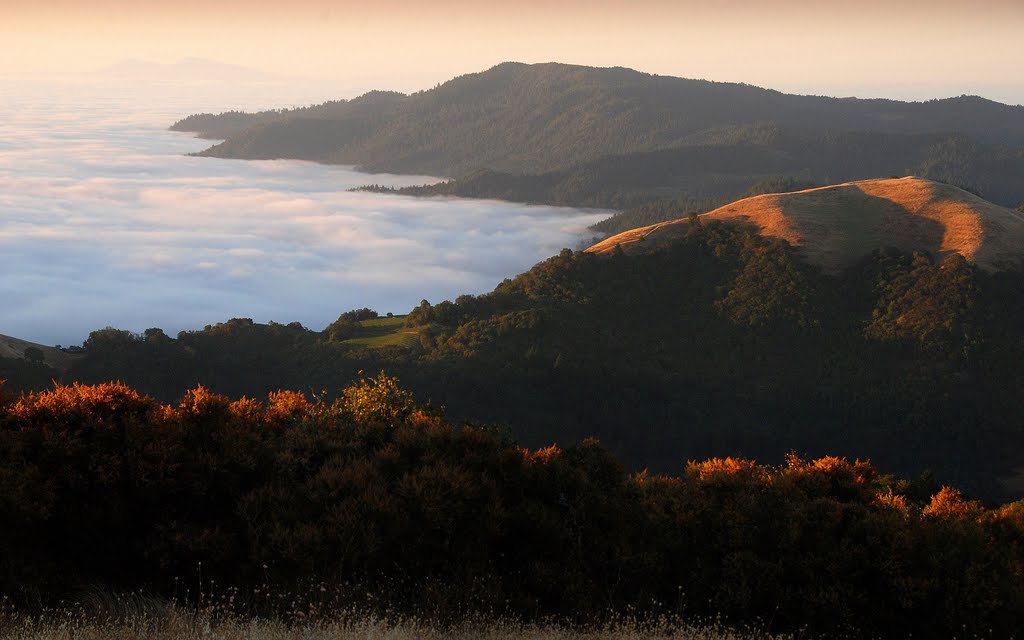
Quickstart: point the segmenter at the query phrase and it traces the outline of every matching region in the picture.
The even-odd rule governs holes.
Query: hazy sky
[[[600,66],[626,66],[654,73],[748,83],[804,93],[921,98],[977,93],[1005,102],[1024,103],[1024,42],[1024,0],[780,0],[635,0],[628,2],[577,0],[494,2],[475,0],[379,0],[373,1],[281,0],[3,0],[0,34],[0,72],[92,71],[130,57],[170,63],[185,57],[207,58],[281,74],[323,76],[340,86],[420,90],[462,73],[482,70],[502,61],[558,61]]]

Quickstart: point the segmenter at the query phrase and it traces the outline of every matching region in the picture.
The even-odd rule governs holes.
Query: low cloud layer
[[[195,98],[138,92],[118,95],[85,86],[74,92],[49,92],[40,86],[8,89],[0,102],[0,283],[0,333],[49,344],[78,344],[93,330],[107,325],[137,331],[159,326],[171,334],[236,317],[301,323],[318,330],[349,308],[368,306],[383,312],[405,313],[423,298],[436,301],[466,293],[481,293],[567,246],[574,247],[590,235],[585,228],[609,214],[550,207],[530,207],[500,202],[425,200],[345,191],[368,182],[396,185],[425,183],[427,177],[367,175],[340,168],[290,161],[249,162],[184,157],[206,144],[189,136],[162,130],[176,118],[202,107]]]

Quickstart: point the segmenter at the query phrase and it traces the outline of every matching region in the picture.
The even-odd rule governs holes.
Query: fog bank
[[[300,323],[319,330],[349,308],[368,306],[382,312],[405,313],[423,298],[436,301],[466,293],[481,293],[567,246],[574,247],[591,235],[585,228],[608,213],[487,201],[429,200],[345,191],[368,182],[402,186],[433,181],[427,176],[362,175],[348,168],[293,161],[237,161],[185,157],[209,143],[164,129],[176,119],[197,110],[253,109],[307,103],[294,100],[275,106],[272,86],[253,84],[234,94],[222,87],[139,86],[110,81],[58,87],[37,82],[0,89],[0,294],[0,333],[47,344],[78,344],[93,330],[107,325],[137,331],[159,326],[170,334],[237,317]],[[309,95],[309,103],[333,97]]]

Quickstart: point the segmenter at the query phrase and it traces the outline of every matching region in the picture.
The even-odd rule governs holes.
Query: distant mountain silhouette
[[[970,96],[917,103],[890,100],[799,96],[747,85],[657,76],[622,68],[595,68],[569,65],[504,63],[484,72],[460,76],[433,89],[408,95],[377,91],[355,98],[300,109],[249,114],[201,114],[180,120],[172,128],[226,141],[198,154],[213,157],[262,159],[289,158],[355,165],[364,170],[465,177],[418,193],[498,198],[569,205],[626,208],[678,196],[731,202],[758,181],[780,176],[818,183],[832,183],[889,175],[917,175],[967,187],[1006,207],[1024,203],[1024,109]]]
[[[136,59],[126,59],[113,64],[101,70],[105,74],[115,76],[142,77],[159,80],[200,80],[230,82],[267,80],[274,79],[273,75],[247,67],[202,58],[188,57],[173,63],[165,63]]]
[[[751,125],[771,123],[800,130],[905,133],[963,132],[987,143],[1024,144],[1024,109],[969,96],[920,103],[792,95],[742,84],[722,83],[651,75],[623,68],[595,68],[551,63],[532,65],[505,63],[484,72],[460,76],[433,89],[406,96],[392,93],[384,104],[374,101],[376,119],[366,120],[366,97],[279,114],[272,127],[260,127],[205,153],[217,156],[254,157],[301,155],[305,158],[458,175],[484,167],[502,171],[539,172],[577,164],[608,154],[749,138]],[[277,135],[282,127],[301,135],[316,127],[328,137],[313,148],[278,148]]]

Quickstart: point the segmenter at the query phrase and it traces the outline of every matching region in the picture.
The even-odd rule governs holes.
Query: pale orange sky
[[[406,90],[428,88],[457,74],[482,70],[502,61],[557,61],[600,66],[626,66],[653,73],[749,83],[790,91],[862,96],[929,97],[977,93],[1005,101],[1024,102],[1024,41],[1024,0],[931,1],[735,0],[610,2],[597,0],[527,1],[499,4],[467,0],[415,1],[245,0],[32,0],[0,0],[0,72],[90,72],[128,58],[173,62],[186,57],[206,58],[280,74],[330,77],[334,82]]]

